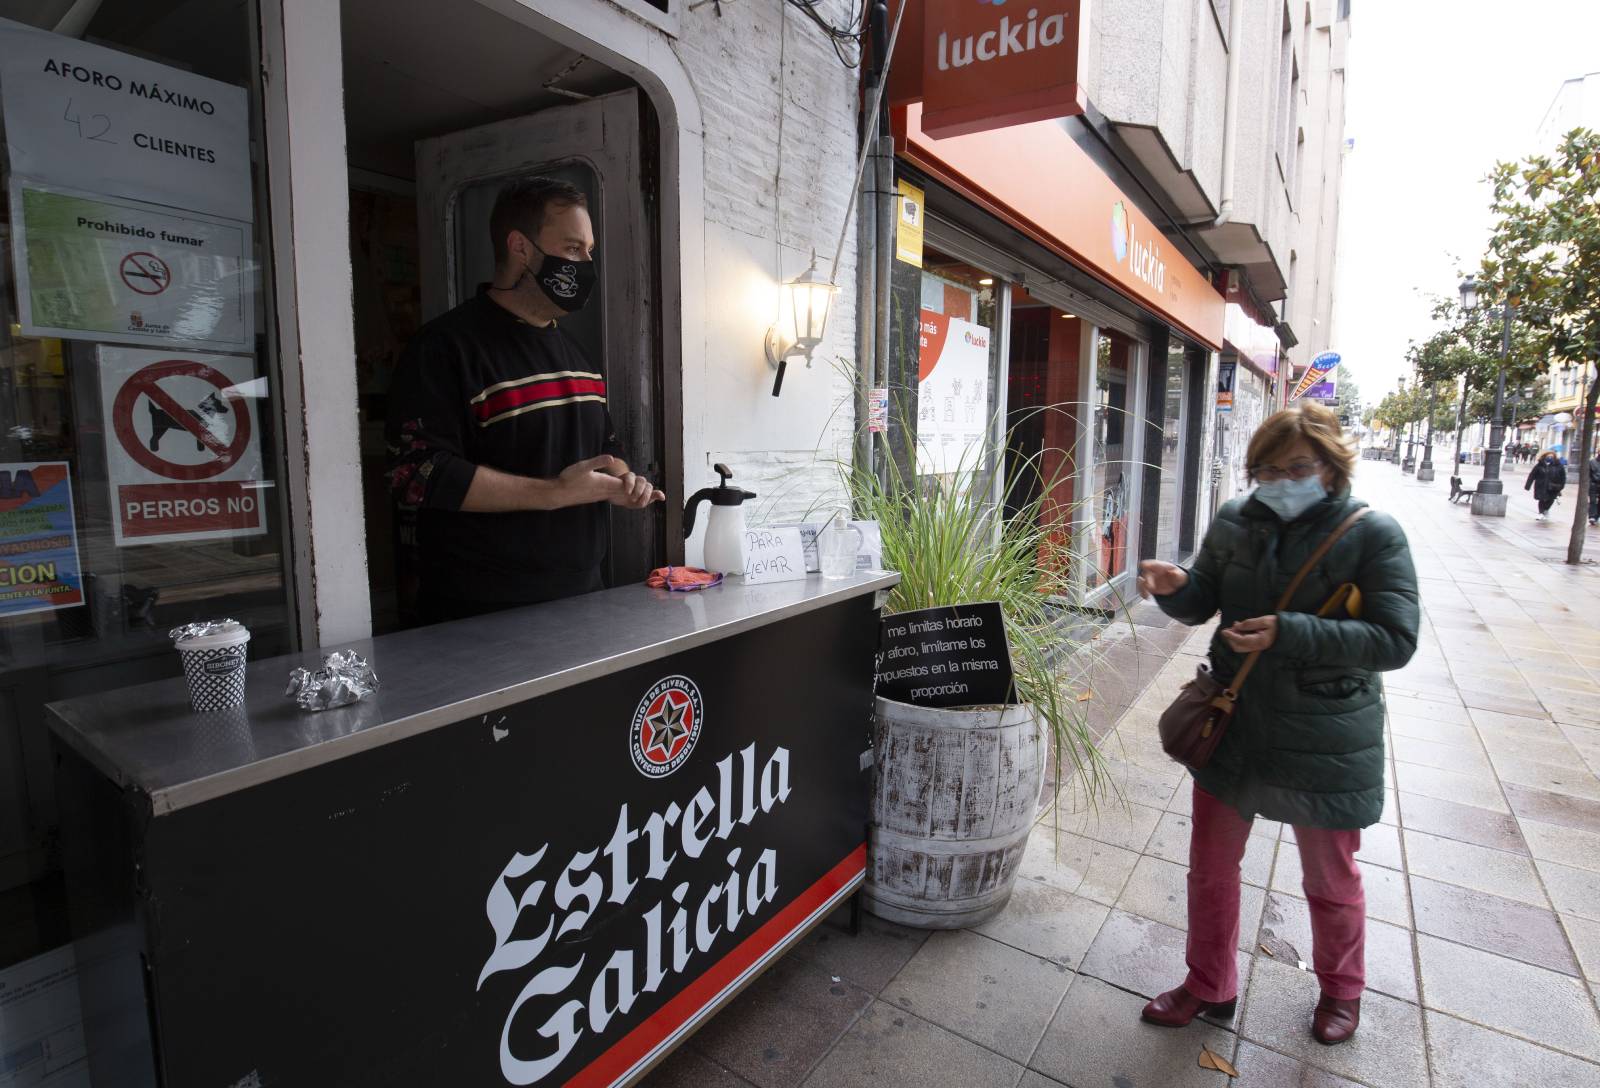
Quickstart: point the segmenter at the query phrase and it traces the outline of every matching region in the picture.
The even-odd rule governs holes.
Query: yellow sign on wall
[[[923,266],[925,208],[923,190],[904,180],[898,180],[897,185],[900,198],[897,203],[899,210],[896,235],[896,258],[919,268]]]

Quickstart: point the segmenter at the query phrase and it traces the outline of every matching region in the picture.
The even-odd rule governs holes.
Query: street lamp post
[[[1502,335],[1491,429],[1484,460],[1484,471],[1471,501],[1473,515],[1505,517],[1507,502],[1500,476],[1501,460],[1504,441],[1504,405],[1506,361],[1509,355],[1514,305],[1508,299],[1497,308],[1502,320]],[[1474,276],[1468,276],[1459,287],[1463,310],[1471,311],[1477,308],[1477,284]]]
[[[1416,461],[1415,457],[1416,435],[1416,420],[1408,421],[1406,429],[1406,452],[1402,466],[1402,472],[1408,474],[1414,471]]]
[[[1435,475],[1432,459],[1434,440],[1434,418],[1436,399],[1436,382],[1431,382],[1429,389],[1428,416],[1426,438],[1423,450],[1423,460],[1416,473],[1416,480],[1424,482],[1433,482]]]

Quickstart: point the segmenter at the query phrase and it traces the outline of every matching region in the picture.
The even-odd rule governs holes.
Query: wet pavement
[[[646,1080],[654,1088],[895,1088],[944,1084],[961,1088],[1159,1088],[1227,1084],[1230,1078],[1198,1066],[1202,1045],[1235,1065],[1240,1088],[1600,1086],[1600,566],[1563,564],[1574,499],[1569,494],[1542,523],[1515,475],[1506,519],[1482,519],[1446,502],[1449,476],[1421,485],[1388,463],[1362,462],[1356,493],[1399,518],[1410,538],[1424,594],[1421,648],[1406,669],[1388,675],[1388,797],[1382,822],[1364,832],[1360,854],[1368,907],[1368,988],[1358,1035],[1344,1046],[1320,1047],[1308,1033],[1318,983],[1301,965],[1312,957],[1293,829],[1257,820],[1244,861],[1240,1007],[1236,1020],[1168,1030],[1138,1021],[1145,999],[1182,981],[1189,787],[1156,743],[1156,717],[1203,653],[1208,632],[1145,631],[1135,659],[1149,685],[1123,689],[1106,716],[1104,741],[1121,797],[1093,810],[1067,789],[1035,831],[1016,890],[1004,913],[979,929],[928,934],[869,919],[856,938],[830,922],[817,930]],[[1600,528],[1588,543],[1600,560]]]

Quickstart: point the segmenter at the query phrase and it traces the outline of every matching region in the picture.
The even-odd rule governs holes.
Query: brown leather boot
[[[1221,1002],[1206,1002],[1194,996],[1184,986],[1180,986],[1156,997],[1143,1008],[1142,1017],[1144,1021],[1164,1027],[1184,1027],[1199,1015],[1209,1015],[1224,1019],[1232,1019],[1236,1009],[1236,998]]]
[[[1360,1015],[1360,999],[1338,999],[1323,993],[1315,1009],[1312,1028],[1313,1037],[1323,1045],[1334,1045],[1348,1040],[1358,1028]]]

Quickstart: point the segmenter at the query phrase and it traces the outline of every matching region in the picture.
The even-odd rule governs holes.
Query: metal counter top
[[[734,581],[710,590],[683,594],[632,586],[248,664],[246,705],[233,711],[199,714],[192,712],[181,677],[54,703],[47,708],[52,730],[112,780],[147,797],[157,816],[354,754],[846,600],[893,587],[899,575],[871,571],[846,580],[825,580],[813,573],[806,580],[753,586]],[[298,665],[319,666],[323,653],[352,648],[370,661],[382,683],[377,693],[350,707],[307,713],[283,695],[289,671]]]

